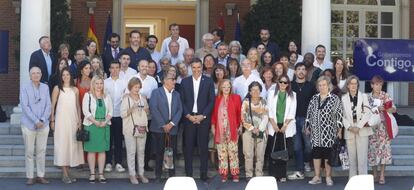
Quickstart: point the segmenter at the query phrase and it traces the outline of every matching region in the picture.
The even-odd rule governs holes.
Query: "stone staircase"
[[[12,126],[8,123],[0,123],[0,177],[25,178],[24,145],[20,127],[16,126]],[[399,136],[392,141],[393,164],[386,167],[386,176],[414,176],[414,126],[400,126],[399,131]],[[53,138],[49,138],[48,141],[46,156],[46,174],[48,178],[61,178],[61,170],[53,165]],[[88,177],[89,173],[87,168],[75,168],[71,170],[74,176],[84,178]],[[184,167],[184,161],[182,157],[176,162],[176,172],[177,176],[185,176]],[[118,173],[114,171],[106,174],[106,178],[128,178],[128,172]],[[336,176],[348,176],[348,171],[344,171],[339,168],[334,168],[333,175]],[[199,173],[198,169],[200,165],[198,159],[195,159],[193,163],[194,171],[194,177],[199,178]],[[217,175],[216,169],[210,168],[208,175],[211,177]],[[294,167],[293,165],[293,161],[289,161],[288,171],[292,171]],[[154,178],[155,176],[154,172],[146,172],[146,175],[150,178]],[[308,172],[305,176],[312,176],[314,172]],[[241,172],[241,177],[244,177],[244,172]],[[151,160],[150,165],[155,164]],[[168,174],[165,171],[164,174]]]

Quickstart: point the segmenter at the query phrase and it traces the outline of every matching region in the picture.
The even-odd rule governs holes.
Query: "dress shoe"
[[[43,177],[38,177],[37,180],[38,183],[43,184],[49,184],[50,182]]]
[[[145,171],[150,171],[148,172],[154,171],[154,169],[147,165],[145,165],[144,168]]]
[[[173,170],[169,170],[169,177],[174,177],[175,175],[175,171]]]
[[[208,180],[207,174],[206,173],[202,173],[200,176],[200,179],[205,182]]]
[[[26,185],[31,185],[35,184],[35,180],[32,178],[28,178],[27,183],[26,181]]]

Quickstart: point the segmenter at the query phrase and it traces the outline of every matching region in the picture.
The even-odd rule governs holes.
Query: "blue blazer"
[[[209,77],[202,75],[199,89],[197,103],[198,113],[208,117],[202,121],[200,125],[210,125],[211,121],[211,113],[213,109],[215,100],[214,84],[213,80]],[[181,99],[183,104],[183,122],[185,126],[189,126],[193,123],[185,117],[187,114],[191,114],[193,109],[194,99],[193,77],[190,76],[185,78],[181,81],[180,88]]]
[[[121,48],[119,48],[118,57],[114,58],[112,55],[112,49],[113,48],[109,47],[108,48],[107,47],[102,55],[102,59],[104,70],[107,74],[107,76],[110,76],[110,74],[109,70],[110,64],[113,60],[117,60],[119,57],[119,56],[123,49]]]
[[[165,92],[164,87],[160,87],[154,90],[153,89],[151,96],[149,105],[151,114],[151,118],[150,131],[157,133],[165,133],[162,127],[170,122],[169,117],[168,100]],[[182,104],[180,98],[180,94],[174,90],[172,94],[171,117],[171,121],[175,124],[169,133],[172,135],[177,135],[179,124],[182,114],[183,109]]]
[[[42,73],[41,82],[44,83],[48,83],[49,81],[49,74],[52,76],[56,69],[56,62],[57,62],[56,58],[52,52],[51,51],[50,55],[52,62],[52,66],[51,70],[52,72],[53,73],[48,73],[46,61],[43,55],[43,53],[41,49],[39,49],[31,54],[30,60],[29,63],[29,71],[32,67],[36,66],[40,68]]]

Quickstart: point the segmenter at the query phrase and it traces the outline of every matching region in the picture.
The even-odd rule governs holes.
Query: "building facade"
[[[70,14],[74,32],[82,32],[86,35],[89,23],[89,14],[92,9],[95,20],[98,39],[102,41],[105,31],[107,16],[110,11],[113,21],[113,31],[121,34],[121,46],[126,46],[128,42],[126,37],[129,31],[136,29],[141,30],[145,35],[154,34],[158,36],[160,41],[164,38],[168,35],[168,25],[175,22],[181,26],[180,34],[188,39],[192,48],[200,47],[201,41],[201,35],[217,27],[217,21],[222,17],[225,24],[226,33],[225,42],[234,39],[234,32],[238,13],[240,13],[241,26],[243,23],[243,18],[257,0],[117,0],[68,0],[70,7]],[[357,38],[414,39],[414,18],[414,4],[414,0],[319,0],[317,2],[328,6],[320,11],[332,18],[324,23],[330,26],[327,40],[330,44],[328,48],[331,56],[337,56],[348,57],[352,55],[353,43]],[[0,105],[18,105],[19,84],[28,80],[27,68],[30,52],[39,48],[37,42],[43,30],[38,30],[39,33],[33,32],[33,26],[29,24],[34,21],[32,15],[50,10],[50,0],[33,1],[29,0],[0,0],[0,14],[4,17],[0,21],[0,30],[9,32],[9,38],[8,73],[0,73]],[[396,100],[397,105],[408,106],[414,106],[414,83],[394,83],[387,88],[389,92]],[[44,18],[35,23],[41,22],[36,27],[46,28],[51,26]],[[302,42],[307,43],[309,47],[314,46],[308,39],[313,39],[302,35]],[[303,0],[302,10],[306,10],[307,6],[309,0]],[[306,44],[302,44],[302,52],[310,51]],[[20,62],[16,58],[16,52],[20,52]],[[28,11],[24,6],[30,6],[32,10]],[[43,35],[50,34],[43,31]],[[158,48],[162,45],[159,41]]]

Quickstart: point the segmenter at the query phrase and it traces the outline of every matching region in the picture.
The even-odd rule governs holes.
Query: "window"
[[[395,38],[399,36],[395,31],[398,20],[398,4],[397,6],[398,1],[392,0],[331,0],[331,5],[332,9],[331,16],[331,54],[332,58],[339,57],[345,58],[348,57],[352,57],[353,51],[353,43],[359,38]]]

